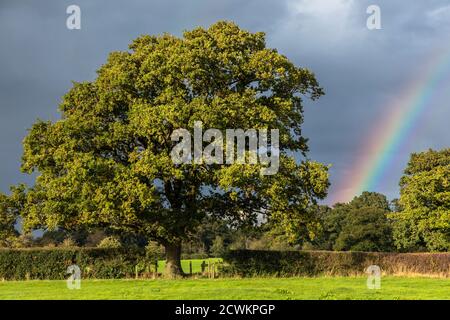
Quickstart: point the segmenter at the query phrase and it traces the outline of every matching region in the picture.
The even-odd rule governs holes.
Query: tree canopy
[[[322,222],[322,234],[312,243],[318,248],[327,250],[348,251],[389,251],[393,250],[392,229],[391,223],[387,216],[390,212],[389,203],[387,199],[384,195],[373,192],[363,192],[360,196],[356,197],[348,203],[338,203],[333,208],[319,207],[317,211]]]
[[[400,196],[399,203],[402,208],[391,216],[395,219],[395,229],[394,235],[397,246],[401,249],[406,250],[415,250],[446,251],[450,250],[450,149],[444,149],[440,151],[430,150],[426,152],[412,154],[409,162],[400,181]]]
[[[99,69],[95,80],[74,84],[60,104],[61,119],[55,122],[39,121],[34,124],[24,142],[22,169],[28,173],[37,172],[36,184],[24,192],[26,198],[21,212],[25,228],[75,228],[81,225],[92,228],[102,226],[145,235],[165,246],[167,257],[166,270],[168,274],[181,273],[180,261],[181,241],[192,233],[206,215],[238,224],[251,224],[263,216],[280,226],[290,237],[299,238],[298,230],[306,230],[312,218],[306,208],[326,196],[328,185],[327,166],[307,159],[307,139],[302,135],[303,112],[302,99],[308,97],[314,100],[324,94],[313,73],[295,65],[274,49],[266,48],[264,33],[250,33],[229,22],[218,22],[207,29],[199,28],[184,33],[182,38],[167,34],[159,36],[144,35],[134,40],[127,51],[111,53],[106,63]],[[175,144],[170,138],[174,130],[182,128],[193,132],[195,121],[202,121],[204,128],[214,128],[224,131],[229,128],[256,129],[279,129],[280,166],[277,175],[260,175],[261,164],[175,164],[169,155]]]
[[[19,234],[15,227],[15,225],[23,208],[22,205],[24,202],[24,198],[23,194],[25,187],[24,185],[20,185],[17,187],[11,187],[11,194],[8,196],[0,192],[0,246],[10,247],[15,245],[16,239]]]

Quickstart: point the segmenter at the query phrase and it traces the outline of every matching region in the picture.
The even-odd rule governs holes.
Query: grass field
[[[157,299],[315,299],[446,299],[450,299],[450,279],[386,277],[382,278],[382,287],[378,290],[369,290],[366,286],[366,277],[321,277],[319,278],[285,278],[211,279],[157,280],[85,280],[81,282],[81,290],[68,290],[65,281],[10,281],[0,282],[0,299],[146,299],[150,300]]]
[[[200,273],[201,271],[201,265],[204,260],[206,264],[213,264],[222,261],[222,259],[220,258],[207,258],[205,259],[199,259],[185,260],[181,260],[181,264],[182,268],[185,273],[189,273],[190,268],[189,267],[189,262],[192,262],[192,272],[195,273]],[[158,260],[158,269],[161,273],[164,270],[165,266],[165,262],[164,260],[160,260],[159,262]]]

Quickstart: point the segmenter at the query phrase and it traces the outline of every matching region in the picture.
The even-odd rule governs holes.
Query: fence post
[[[208,278],[211,278],[211,266],[210,259],[208,259]]]
[[[190,261],[189,264],[190,275],[192,276],[193,272],[192,271],[192,261]]]
[[[201,264],[201,271],[202,275],[204,275],[206,267],[206,263],[204,259]]]

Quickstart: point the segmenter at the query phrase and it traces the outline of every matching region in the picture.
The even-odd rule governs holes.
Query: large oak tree
[[[159,36],[141,36],[132,42],[129,51],[111,53],[106,64],[101,67],[94,81],[78,83],[65,95],[60,105],[61,119],[55,122],[39,121],[34,124],[24,141],[23,170],[28,173],[37,172],[36,184],[26,191],[26,200],[22,214],[25,228],[47,228],[106,227],[145,235],[165,246],[167,259],[166,274],[173,275],[182,273],[180,263],[181,241],[191,234],[206,215],[238,224],[251,224],[263,216],[282,227],[286,233],[294,235],[312,222],[306,208],[317,199],[325,197],[328,186],[327,166],[306,159],[307,141],[300,130],[303,120],[302,97],[318,98],[324,93],[310,70],[297,67],[277,51],[266,47],[264,33],[249,33],[230,22],[218,22],[207,29],[199,28],[185,32],[182,38],[167,34]],[[216,128],[224,132],[228,128],[278,129],[280,134],[280,169],[276,175],[264,176],[260,174],[261,165],[239,164],[175,164],[169,155],[175,144],[170,138],[173,131],[180,128],[193,129],[195,121],[202,121],[204,128]]]

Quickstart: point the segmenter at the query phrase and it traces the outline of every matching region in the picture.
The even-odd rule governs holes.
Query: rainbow
[[[355,162],[349,175],[341,178],[342,182],[337,185],[336,192],[332,197],[332,202],[346,202],[365,191],[375,191],[394,161],[395,154],[411,136],[415,127],[435,94],[438,90],[439,86],[450,72],[450,49],[436,51],[421,69],[420,75],[406,87],[389,105],[390,112],[379,120],[368,137],[363,143],[356,155]]]

